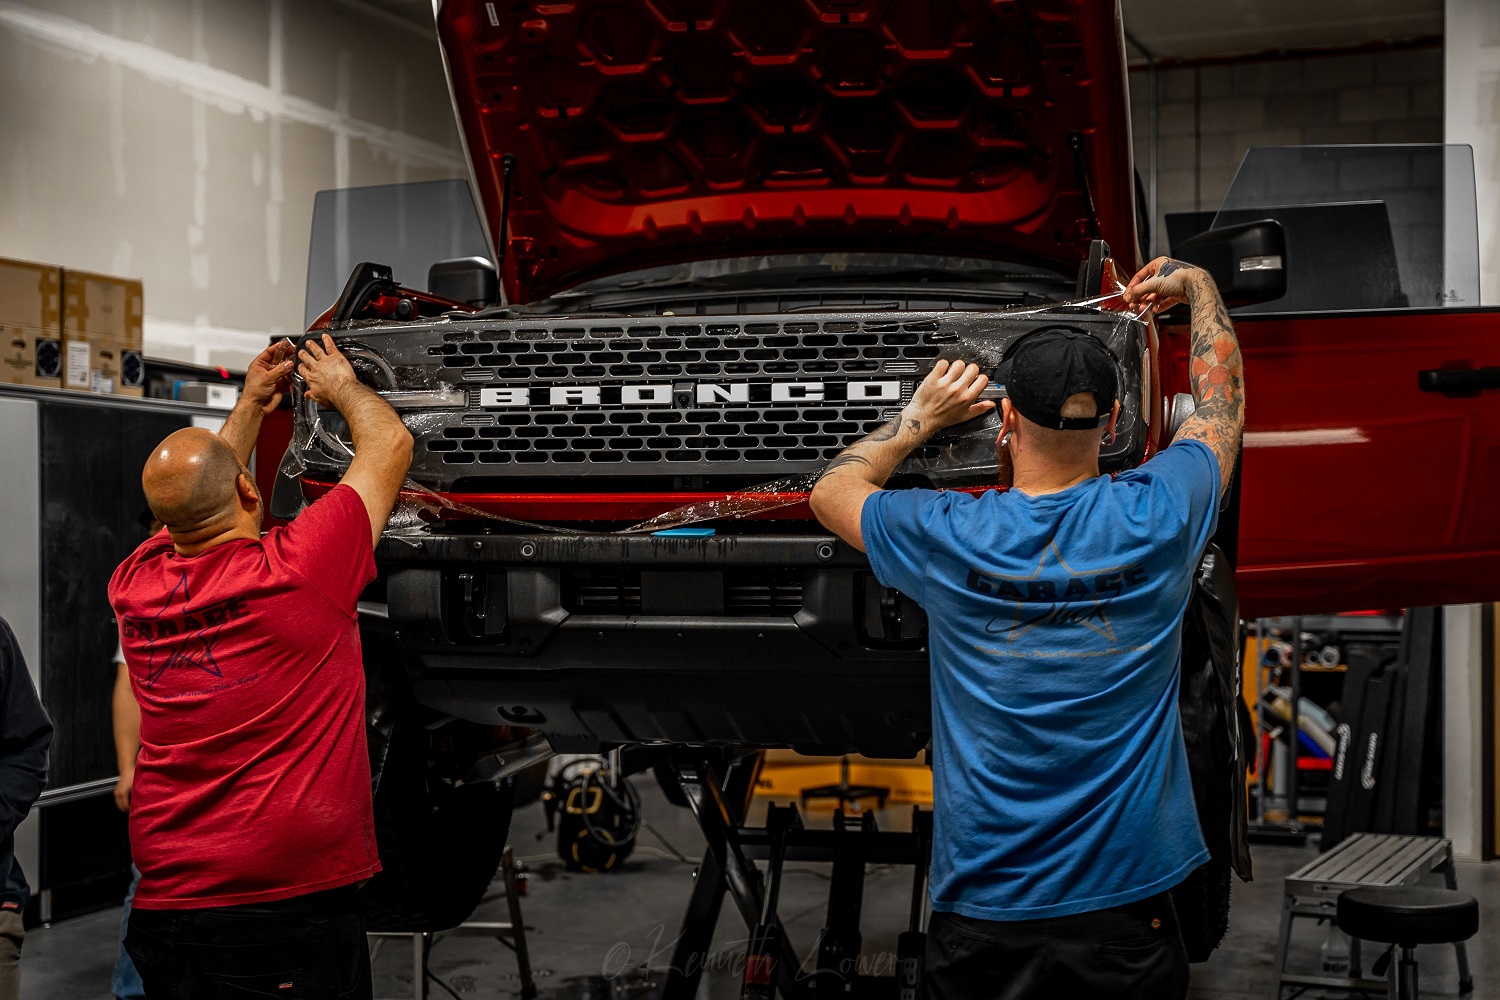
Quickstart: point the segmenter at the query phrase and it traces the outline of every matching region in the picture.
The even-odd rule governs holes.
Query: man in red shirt
[[[376,574],[373,553],[411,461],[412,438],[390,406],[360,382],[327,335],[301,352],[299,371],[313,400],[342,414],[357,452],[340,484],[290,523],[261,535],[263,501],[247,466],[263,416],[277,406],[294,363],[290,343],[267,348],[249,367],[244,394],[218,435],[201,428],[182,429],[165,439],[148,459],[141,478],[149,505],[166,528],[139,547],[116,571],[109,585],[134,694],[141,707],[141,736],[129,821],[134,859],[141,872],[125,943],[151,1000],[259,995],[311,998],[370,997],[367,948],[354,890],[380,869],[374,835],[356,602]]]

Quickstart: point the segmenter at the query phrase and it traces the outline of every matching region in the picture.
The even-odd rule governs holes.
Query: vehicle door
[[[1500,486],[1500,310],[1478,307],[1478,262],[1472,152],[1467,146],[1268,147],[1249,151],[1213,224],[1217,227],[1263,218],[1278,219],[1286,234],[1287,296],[1232,312],[1245,361],[1247,409],[1239,511],[1238,579],[1243,617],[1500,600],[1500,527],[1495,492]],[[1185,364],[1187,330],[1169,329],[1164,347]]]

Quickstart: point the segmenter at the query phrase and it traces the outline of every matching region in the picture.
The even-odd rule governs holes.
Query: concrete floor
[[[510,842],[533,874],[524,904],[533,965],[543,1000],[645,1000],[661,978],[648,971],[666,966],[691,886],[694,865],[677,855],[697,856],[702,842],[689,814],[668,804],[650,780],[638,782],[651,830],[642,830],[638,848],[621,871],[596,875],[568,873],[552,852],[539,805],[517,812]],[[1282,878],[1316,854],[1315,848],[1255,847],[1256,882],[1236,886],[1229,936],[1209,962],[1193,968],[1193,1000],[1260,1000],[1273,996],[1271,967],[1280,913]],[[30,1000],[107,1000],[121,912],[117,908],[30,932],[22,961],[22,995]],[[503,946],[483,938],[452,938],[434,943],[430,966],[460,996],[512,998],[520,995],[514,958]],[[876,968],[891,961],[910,906],[910,868],[872,869],[865,888],[864,956]],[[1468,944],[1478,998],[1500,997],[1500,954],[1489,928],[1500,927],[1500,863],[1460,865],[1459,887],[1479,896],[1482,933]],[[800,954],[807,955],[824,918],[827,866],[793,865],[784,881],[780,913]],[[717,961],[706,976],[700,996],[715,1000],[738,998],[736,954],[743,951],[745,928],[728,905],[716,931]],[[392,940],[375,959],[375,997],[396,1000],[413,996],[409,948]],[[1421,950],[1423,996],[1456,996],[1457,974],[1451,947]],[[1292,962],[1309,969],[1317,963],[1321,933],[1307,921],[1294,943]],[[506,919],[503,897],[484,903],[475,919]],[[899,829],[903,812],[880,817],[882,829]],[[813,815],[808,825],[827,824],[827,816]],[[431,996],[447,996],[434,985]]]

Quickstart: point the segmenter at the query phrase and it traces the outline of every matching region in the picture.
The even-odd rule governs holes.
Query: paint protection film
[[[994,379],[1005,349],[1022,335],[1056,325],[1098,336],[1115,357],[1121,386],[1119,432],[1101,447],[1101,467],[1108,472],[1137,465],[1144,457],[1151,418],[1150,332],[1144,311],[1132,312],[1125,306],[1117,281],[1113,292],[1080,300],[961,316],[962,322],[948,322],[928,339],[939,348],[938,358],[976,363],[992,378],[982,397],[996,401],[996,409],[969,422],[940,431],[901,462],[888,484],[894,487],[975,488],[998,485],[1001,480],[997,449],[999,402],[1007,390]],[[375,351],[356,345],[341,345],[360,377],[393,405],[416,440],[451,446],[456,413],[463,413],[474,387],[436,377],[433,369],[392,366]],[[678,507],[608,533],[641,534],[705,523],[741,520],[804,502],[823,471],[821,466]],[[294,435],[282,467],[283,474],[295,478],[309,471],[318,479],[337,478],[354,457],[352,438],[342,416],[307,399],[301,379],[293,379]],[[415,478],[408,478],[387,530],[392,533],[426,532],[438,521],[486,521],[525,530],[573,534],[598,534],[602,532],[517,519],[475,506]],[[901,409],[893,407],[881,412],[886,419],[897,419]],[[852,434],[841,445],[852,444],[860,435]]]

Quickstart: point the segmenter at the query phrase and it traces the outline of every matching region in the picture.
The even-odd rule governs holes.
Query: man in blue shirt
[[[1098,464],[1101,436],[1112,435],[1119,412],[1116,360],[1096,337],[1062,326],[1035,331],[1010,346],[996,376],[1005,388],[998,448],[1012,471],[1011,489],[980,494],[880,489],[901,460],[938,430],[981,415],[995,404],[979,398],[988,381],[975,365],[938,362],[898,418],[855,444],[832,462],[812,494],[813,510],[824,525],[867,554],[878,579],[917,600],[928,614],[933,712],[934,822],[927,985],[935,998],[997,997],[1169,998],[1186,996],[1187,959],[1167,892],[1209,857],[1199,830],[1177,709],[1182,620],[1195,572],[1233,469],[1243,424],[1243,375],[1238,345],[1216,288],[1206,271],[1161,257],[1137,274],[1124,295],[1129,302],[1161,309],[1185,300],[1192,308],[1191,374],[1197,409],[1168,447],[1135,470],[1102,477]]]

